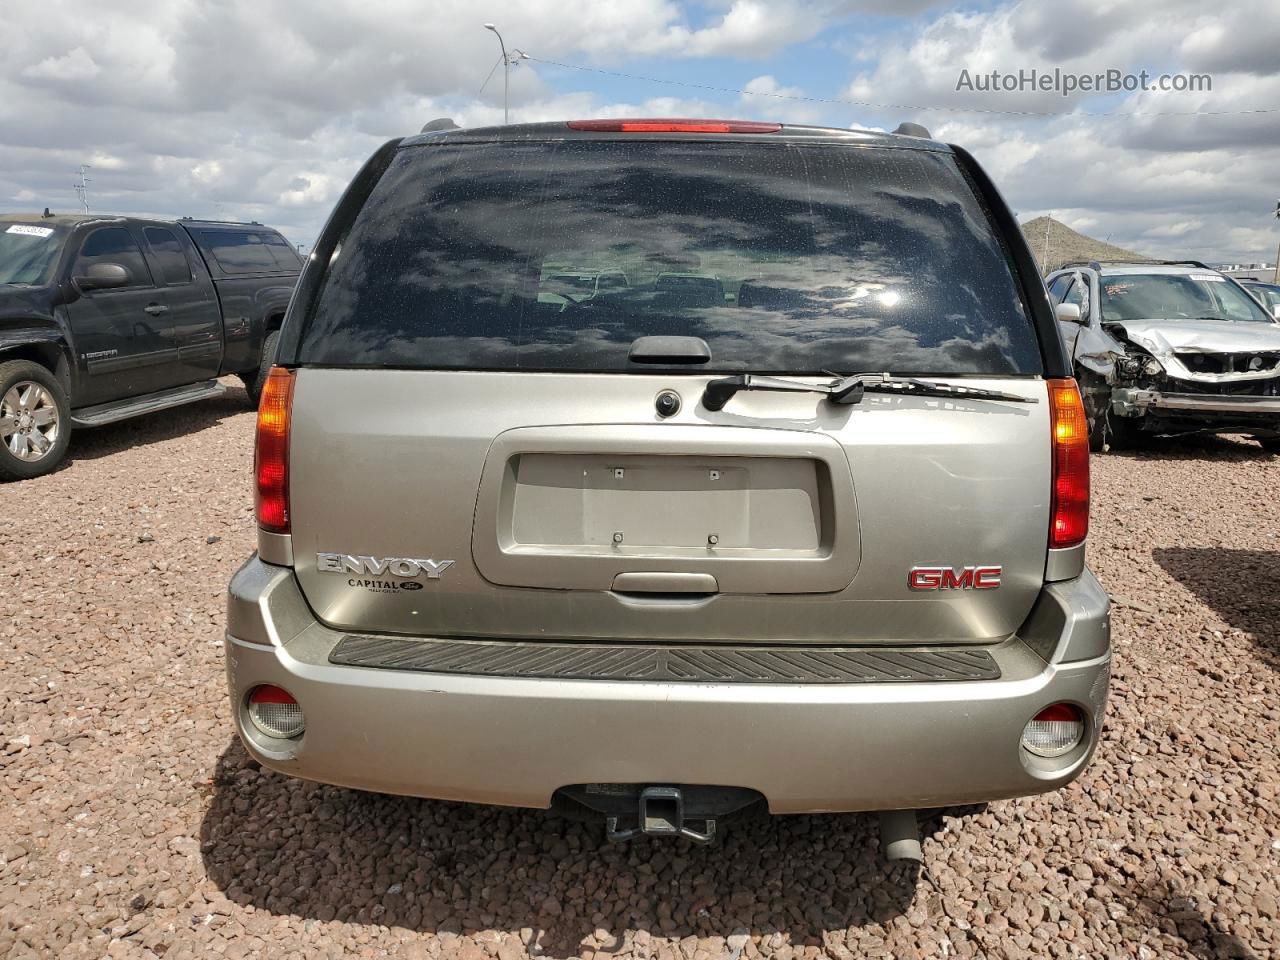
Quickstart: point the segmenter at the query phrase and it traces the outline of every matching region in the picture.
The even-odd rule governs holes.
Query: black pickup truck
[[[223,390],[216,377],[238,374],[255,405],[302,261],[281,234],[257,223],[231,223],[188,219],[165,221],[130,217],[42,214],[0,214],[0,480],[27,479],[50,471],[66,456],[71,428],[97,426],[219,395]]]

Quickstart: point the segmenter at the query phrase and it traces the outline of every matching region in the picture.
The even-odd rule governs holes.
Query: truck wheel
[[[1263,438],[1256,438],[1265,452],[1275,455],[1280,455],[1280,437],[1267,437]]]
[[[48,473],[60,464],[67,452],[71,429],[70,408],[66,392],[54,374],[44,367],[31,361],[17,360],[0,363],[0,481],[28,479]]]
[[[264,340],[258,369],[252,374],[239,374],[252,405],[255,409],[259,404],[262,390],[272,366],[275,360],[279,338],[279,331],[271,331]]]

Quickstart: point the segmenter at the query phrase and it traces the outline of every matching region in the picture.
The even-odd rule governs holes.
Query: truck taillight
[[[774,133],[781,130],[781,123],[750,121],[661,118],[652,119],[611,118],[567,121],[569,129],[592,132],[670,133],[728,133],[755,134]]]
[[[1089,447],[1088,424],[1081,396],[1075,379],[1048,379],[1052,438],[1052,480],[1050,548],[1062,548],[1076,546],[1085,540],[1088,530],[1089,504]]]
[[[256,514],[259,527],[267,532],[285,534],[290,532],[288,501],[288,460],[289,428],[294,380],[293,372],[281,367],[272,367],[262,391],[258,412],[255,451],[256,500]]]

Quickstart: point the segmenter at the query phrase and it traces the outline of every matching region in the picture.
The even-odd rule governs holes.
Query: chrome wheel
[[[43,385],[33,381],[20,381],[8,389],[0,400],[0,440],[11,455],[24,462],[35,462],[43,459],[56,444],[60,428],[60,418],[56,403],[50,391]]]

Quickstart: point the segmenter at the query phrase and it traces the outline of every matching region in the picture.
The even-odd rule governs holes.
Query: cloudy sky
[[[908,118],[977,153],[1023,221],[1049,211],[1072,227],[1145,253],[1216,260],[1274,260],[1280,226],[1273,214],[1280,191],[1280,5],[1249,2],[1064,0],[955,4],[918,0],[733,0],[681,3],[670,0],[324,0],[0,0],[6,25],[0,33],[0,208],[72,210],[78,203],[72,187],[79,164],[91,164],[90,203],[95,211],[258,219],[281,228],[294,242],[310,243],[348,179],[377,144],[444,115],[468,127],[502,121],[501,70],[480,90],[498,57],[497,41],[481,24],[495,21],[509,45],[531,55],[511,73],[512,121],[599,116],[723,116],[887,129]],[[956,91],[959,75],[1055,68],[1087,75],[1104,71],[1211,74],[1212,91],[1092,94]]]

